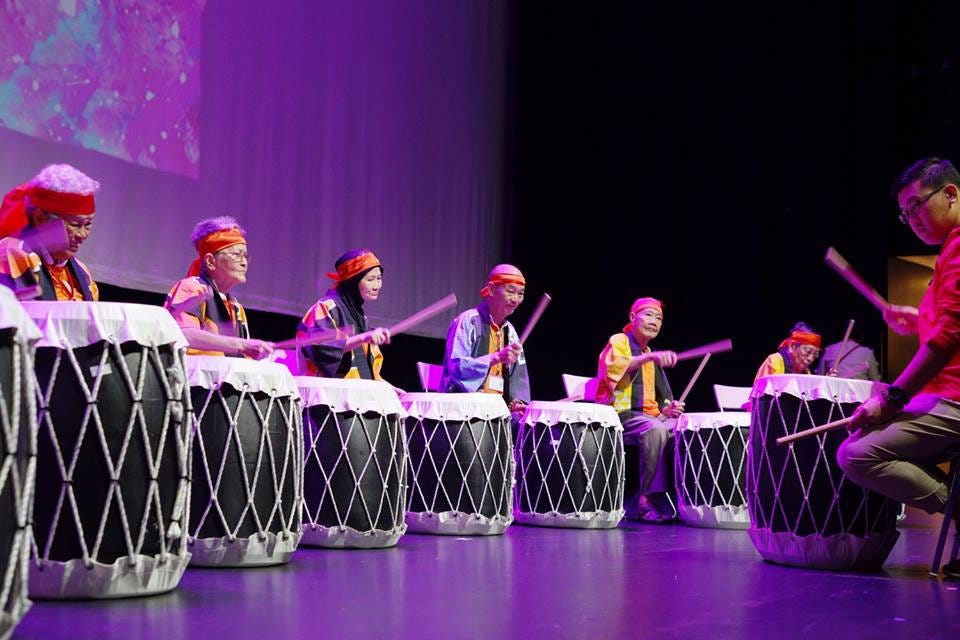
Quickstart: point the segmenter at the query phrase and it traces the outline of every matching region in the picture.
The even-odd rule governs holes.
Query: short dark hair
[[[950,183],[960,186],[960,174],[949,160],[933,157],[929,157],[917,161],[904,170],[894,182],[891,188],[891,195],[896,198],[901,190],[913,182],[919,180],[920,184],[927,188],[939,189]]]

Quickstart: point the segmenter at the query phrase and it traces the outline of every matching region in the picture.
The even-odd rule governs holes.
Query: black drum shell
[[[391,531],[403,525],[404,469],[405,453],[400,416],[394,414],[384,415],[373,411],[361,412],[354,411],[334,412],[327,405],[315,405],[304,410],[305,465],[304,486],[305,508],[317,525],[328,527],[346,526],[364,532],[376,530]]]
[[[141,402],[147,441],[143,438],[138,420],[132,423],[132,434],[120,468],[119,485],[133,544],[144,532],[144,541],[138,552],[144,555],[160,554],[164,534],[152,500],[147,502],[152,478],[146,448],[161,459],[156,479],[162,522],[170,523],[182,474],[178,461],[177,438],[173,420],[167,415],[172,403],[183,399],[169,397],[161,380],[169,367],[181,367],[175,345],[163,345],[156,349],[159,363],[149,356],[150,349],[135,342],[119,344],[123,365],[115,349],[105,341],[71,349],[85,384],[89,389],[100,371],[102,353],[108,348],[108,355],[96,399],[96,411],[100,417],[111,458],[117,465],[134,408],[133,398],[121,372],[121,365],[126,367],[135,386],[143,376]],[[38,455],[34,515],[34,533],[41,557],[48,543],[56,507],[64,483],[59,470],[53,437],[59,444],[68,470],[73,449],[81,436],[81,426],[87,407],[86,394],[66,353],[61,354],[59,366],[54,370],[59,348],[39,347],[35,355],[35,371],[40,394],[45,394],[52,380],[53,386],[48,407],[38,406]],[[91,553],[112,480],[92,417],[84,433],[72,483],[87,548]],[[65,498],[49,553],[48,560],[65,561],[82,557],[80,538],[69,504]],[[129,554],[116,498],[112,498],[103,537],[96,560],[107,565]],[[54,434],[50,430],[46,416],[52,421]]]

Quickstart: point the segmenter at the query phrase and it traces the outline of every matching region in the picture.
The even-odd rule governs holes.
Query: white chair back
[[[721,412],[727,409],[741,410],[744,405],[749,403],[752,387],[745,387],[731,386],[715,384],[714,391],[718,406]]]
[[[568,400],[585,400],[593,402],[596,397],[597,382],[595,378],[570,374],[562,374],[562,378]]]
[[[427,392],[440,392],[443,367],[440,365],[431,364],[422,362],[416,362],[419,376],[423,390]]]

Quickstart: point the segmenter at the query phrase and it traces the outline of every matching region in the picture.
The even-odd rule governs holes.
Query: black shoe
[[[960,559],[954,560],[944,565],[941,570],[945,578],[956,579],[960,579]]]

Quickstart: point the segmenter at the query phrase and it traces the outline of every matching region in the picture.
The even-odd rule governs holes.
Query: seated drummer
[[[675,401],[663,368],[675,366],[678,357],[671,351],[653,351],[649,344],[660,332],[663,319],[663,304],[653,297],[640,297],[631,306],[628,323],[621,332],[611,336],[599,357],[596,402],[611,405],[617,412],[624,429],[624,442],[639,447],[639,480],[636,490],[625,496],[624,505],[627,517],[653,523],[673,521],[675,514],[667,496],[673,489],[671,469],[673,433],[677,418],[685,411],[683,403]]]
[[[523,301],[525,290],[525,278],[518,268],[507,263],[493,267],[480,293],[482,300],[479,305],[458,315],[451,324],[447,334],[441,389],[445,392],[482,392],[502,395],[515,419],[523,413],[530,398],[530,384],[524,353],[516,330],[507,319]]]
[[[383,282],[383,267],[377,256],[367,249],[359,249],[345,253],[335,263],[336,272],[327,274],[336,284],[306,312],[298,327],[298,337],[306,337],[331,330],[352,327],[355,333],[347,339],[303,348],[301,352],[306,361],[306,368],[309,375],[332,378],[357,378],[371,380],[382,380],[381,373],[383,358],[380,346],[389,343],[391,337],[388,329],[381,327],[369,329],[363,303],[378,300]]]
[[[164,304],[181,328],[189,344],[188,355],[240,356],[256,359],[266,358],[274,351],[271,343],[251,338],[244,308],[231,293],[234,287],[245,282],[249,259],[245,232],[231,216],[204,219],[196,225],[191,238],[198,255],[191,265],[186,278],[175,283],[168,294]]]
[[[856,328],[845,344],[841,342],[830,344],[824,348],[816,370],[817,375],[835,375],[841,378],[877,381],[881,379],[878,363],[873,349],[862,344],[863,340],[857,333]],[[845,349],[840,353],[841,348]]]
[[[821,337],[812,326],[803,322],[797,322],[794,326],[789,337],[780,343],[778,351],[768,356],[760,367],[755,377],[755,381],[764,376],[788,373],[801,374],[811,374],[811,367],[820,354]]]
[[[99,291],[88,267],[76,258],[79,248],[91,233],[95,210],[94,194],[100,187],[99,183],[70,165],[60,164],[46,166],[32,180],[13,189],[4,196],[0,211],[0,283],[9,287],[20,297],[51,301],[99,301]],[[66,232],[66,244],[47,252],[42,241],[35,245],[27,246],[22,238],[29,235],[39,236],[42,229],[62,225]]]
[[[903,335],[919,334],[919,347],[910,361],[891,386],[876,385],[876,393],[856,410],[850,428],[851,434],[837,452],[838,463],[848,478],[859,485],[932,513],[944,513],[949,493],[947,477],[937,465],[948,460],[960,450],[960,174],[950,161],[937,158],[925,158],[908,167],[893,185],[900,210],[900,221],[909,225],[914,234],[927,245],[942,245],[929,286],[924,293],[919,307],[893,306],[883,314],[890,328]],[[944,576],[960,579],[960,561],[953,561],[943,567]],[[960,505],[953,504],[953,518],[960,523]]]

